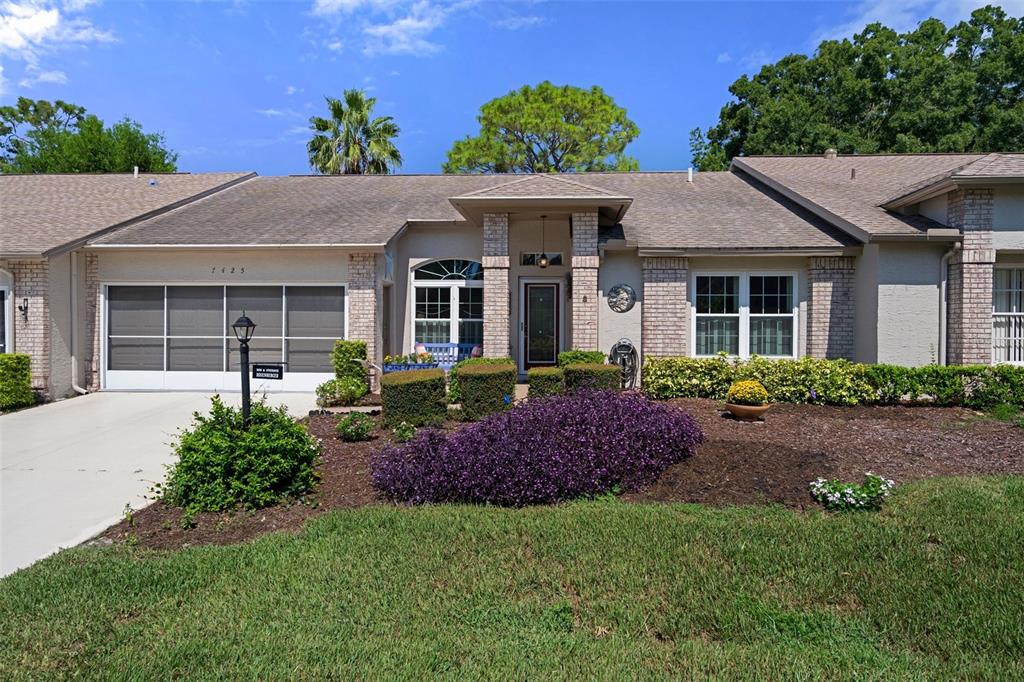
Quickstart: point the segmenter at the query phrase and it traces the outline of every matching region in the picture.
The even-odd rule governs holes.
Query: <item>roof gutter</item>
[[[805,257],[818,256],[822,257],[837,256],[852,256],[859,255],[862,250],[860,246],[835,248],[797,247],[734,248],[736,249],[720,248],[638,248],[638,257],[662,257],[667,256],[684,257],[707,256],[794,256]]]
[[[734,157],[729,167],[736,167],[809,211],[846,232],[860,241],[865,243],[871,240],[871,234],[819,205],[806,199],[805,197],[761,172],[744,163],[740,157]]]
[[[233,244],[227,243],[207,244],[90,244],[84,247],[88,250],[140,250],[155,249],[164,250],[181,250],[228,249],[232,250],[245,249],[319,249],[328,248],[377,252],[383,252],[387,244],[379,243],[353,244],[339,243],[311,243]]]
[[[90,241],[116,231],[166,213],[256,177],[257,173],[253,172],[183,199],[102,229],[85,236],[42,252],[43,257],[52,257],[71,251],[84,245]]]

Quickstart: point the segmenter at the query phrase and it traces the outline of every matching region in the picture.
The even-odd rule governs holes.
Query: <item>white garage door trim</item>
[[[102,386],[104,390],[193,390],[235,392],[241,391],[240,371],[230,371],[112,370],[108,367],[109,322],[108,287],[164,287],[163,334],[159,338],[164,339],[163,355],[165,367],[167,362],[167,344],[168,333],[167,326],[167,287],[221,287],[223,291],[223,316],[227,327],[227,287],[282,287],[282,348],[280,361],[285,361],[288,341],[300,338],[311,340],[325,340],[337,337],[287,337],[287,287],[337,287],[342,289],[343,303],[342,338],[346,337],[349,324],[349,288],[346,282],[246,282],[242,283],[208,282],[164,282],[120,281],[102,283],[100,287],[100,358]],[[276,392],[312,391],[320,384],[334,377],[332,372],[289,372],[286,363],[283,381],[264,381],[250,380],[253,393]],[[230,342],[234,338],[231,330],[226,328],[225,333]]]

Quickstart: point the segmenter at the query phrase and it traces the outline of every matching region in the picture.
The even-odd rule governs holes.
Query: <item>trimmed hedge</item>
[[[513,403],[517,373],[515,365],[511,363],[506,364],[476,364],[462,367],[458,375],[457,380],[460,386],[461,400],[461,419],[469,421],[476,421],[488,415],[505,410]]]
[[[643,392],[652,398],[696,397],[723,400],[733,381],[748,379],[759,380],[768,392],[772,402],[809,403],[838,405],[923,403],[942,406],[962,406],[981,409],[1004,403],[1024,406],[1024,367],[1006,365],[992,366],[925,366],[912,368],[889,365],[869,365],[840,360],[805,358],[797,360],[770,360],[756,357],[746,362],[725,358],[648,357],[645,361],[643,371]]]
[[[494,358],[486,357],[479,357],[475,358],[468,358],[455,363],[449,371],[448,403],[456,404],[461,402],[461,391],[458,380],[458,374],[460,369],[467,366],[486,365],[502,365],[511,364],[515,367],[515,361],[509,357]]]
[[[575,349],[558,353],[557,364],[560,367],[582,364],[604,364],[606,357],[602,351],[590,351]]]
[[[444,421],[447,415],[447,404],[445,398],[445,375],[442,369],[422,369],[395,372],[383,375],[381,382],[382,417],[384,426],[393,427],[405,422],[415,426],[437,425]]]
[[[563,367],[566,392],[573,393],[582,390],[619,390],[621,379],[621,369],[618,365],[608,364],[586,363],[588,364],[574,364]]]
[[[555,367],[536,367],[528,370],[528,381],[529,385],[528,398],[539,398],[552,395],[560,395],[565,393],[565,380],[563,368]]]
[[[331,354],[331,361],[335,373],[335,377],[339,379],[351,377],[367,385],[367,372],[362,363],[367,359],[367,346],[365,341],[349,340],[337,340]]]
[[[0,410],[10,410],[35,404],[36,400],[31,385],[31,377],[30,356],[22,353],[0,354]]]

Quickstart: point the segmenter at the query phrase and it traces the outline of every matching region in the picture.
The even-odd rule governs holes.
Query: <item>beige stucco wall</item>
[[[101,283],[213,283],[218,284],[347,283],[347,254],[344,250],[326,249],[179,250],[162,249],[148,250],[137,249],[121,251],[99,250],[99,275]]]
[[[945,245],[923,244],[881,244],[878,249],[877,362],[914,366],[938,362],[941,259],[947,249]]]
[[[1009,186],[997,186],[994,190],[993,221],[993,246],[998,250],[1024,250],[1024,185],[1013,185]]]
[[[641,316],[643,304],[643,285],[641,260],[635,251],[608,251],[602,259],[599,274],[599,291],[601,299],[599,303],[599,349],[606,354],[610,351],[611,347],[622,338],[629,338],[637,349],[638,357],[642,358]],[[609,290],[619,284],[628,284],[636,293],[636,302],[632,309],[624,313],[617,313],[609,307],[607,298]]]
[[[710,272],[783,272],[796,274],[796,290],[798,305],[798,324],[797,347],[798,356],[804,356],[807,351],[807,281],[808,275],[807,271],[808,259],[803,257],[700,257],[690,256],[689,261],[689,270],[691,278],[695,273]],[[689,311],[692,317],[693,292],[690,291]],[[692,338],[688,347],[693,348]],[[689,335],[692,326],[687,327]]]
[[[855,324],[854,359],[858,362],[875,363],[878,355],[878,302],[879,244],[865,244],[855,263]]]

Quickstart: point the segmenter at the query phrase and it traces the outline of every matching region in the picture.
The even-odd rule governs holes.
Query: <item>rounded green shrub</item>
[[[457,404],[462,402],[461,389],[458,379],[459,372],[464,367],[468,367],[482,365],[505,365],[510,364],[515,365],[514,359],[507,357],[496,358],[486,357],[477,357],[462,360],[454,364],[449,371],[448,376],[448,402],[452,404]]]
[[[156,489],[168,503],[185,508],[187,512],[221,511],[239,507],[254,509],[265,507],[285,498],[298,496],[308,491],[318,479],[313,467],[320,452],[319,440],[308,433],[305,427],[290,417],[284,408],[271,408],[263,400],[252,402],[249,426],[244,427],[241,410],[224,405],[219,396],[213,396],[209,415],[194,413],[192,427],[182,430],[174,448],[179,460],[170,468],[165,485]]]
[[[588,364],[604,364],[606,357],[602,351],[592,351],[574,349],[560,352],[557,358],[557,366],[562,367],[571,365]]]
[[[586,363],[588,364],[573,364],[563,367],[566,392],[571,393],[583,390],[619,390],[621,381],[621,369],[618,365],[608,364]]]
[[[445,376],[442,369],[422,369],[394,372],[382,376],[381,383],[381,399],[384,426],[393,427],[403,422],[407,422],[414,426],[437,425],[444,421],[447,415]]]
[[[31,371],[30,356],[22,353],[0,354],[0,411],[11,410],[35,404],[36,400],[31,385]]]
[[[528,398],[535,399],[553,395],[560,395],[565,393],[565,382],[563,369],[556,367],[536,367],[528,370],[528,381],[529,385]]]
[[[462,419],[469,421],[476,421],[488,415],[507,409],[513,403],[517,373],[515,365],[510,362],[501,364],[477,364],[463,367],[459,372],[457,381],[460,386]]]
[[[316,387],[317,403],[320,407],[348,406],[353,404],[368,393],[368,387],[365,381],[351,376],[347,376],[326,381]]]
[[[341,417],[336,425],[336,432],[341,440],[348,442],[356,442],[369,440],[376,425],[374,418],[368,414],[357,412],[352,412]]]

